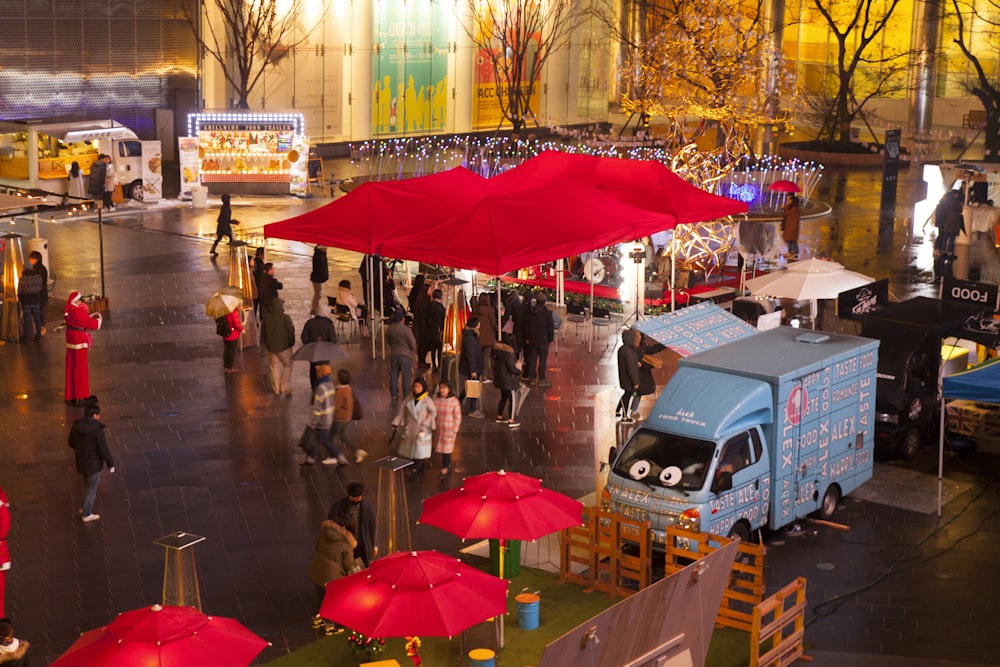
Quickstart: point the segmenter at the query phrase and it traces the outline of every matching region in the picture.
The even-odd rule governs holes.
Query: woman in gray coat
[[[392,423],[394,431],[400,427],[404,428],[399,448],[399,456],[416,461],[411,469],[418,474],[423,471],[425,460],[430,458],[432,437],[431,432],[435,429],[436,407],[423,378],[418,378],[413,381],[411,394],[401,404],[397,414]]]

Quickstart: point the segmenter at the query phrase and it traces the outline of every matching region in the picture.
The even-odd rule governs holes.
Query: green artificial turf
[[[520,574],[510,579],[508,613],[505,621],[505,645],[496,658],[496,667],[522,667],[538,664],[547,644],[619,601],[599,592],[586,593],[578,584],[558,584],[556,574],[522,567]],[[357,665],[368,661],[365,655],[352,653],[346,633],[336,636],[324,637],[284,657],[268,663],[268,667],[321,667]],[[747,633],[727,628],[714,630],[706,663],[707,667],[739,667],[749,663],[749,637]],[[468,664],[468,659],[461,655],[459,638],[422,637],[421,659],[426,667],[460,667]],[[517,604],[514,597],[525,590],[539,593],[541,600],[539,610],[539,628],[530,632],[517,627]],[[404,667],[408,667],[413,663],[406,657],[403,638],[388,638],[384,650],[371,660],[395,659]],[[491,623],[474,627],[467,635],[467,650],[487,646],[483,640],[492,636],[493,627]]]

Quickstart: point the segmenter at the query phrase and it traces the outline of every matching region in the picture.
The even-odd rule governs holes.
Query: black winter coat
[[[470,377],[475,373],[480,378],[483,372],[482,361],[482,347],[479,340],[479,336],[475,330],[467,327],[462,331],[461,351],[459,362],[459,374]]]
[[[525,340],[527,345],[532,346],[544,346],[549,344],[554,341],[554,322],[552,314],[544,304],[537,304],[528,311],[525,323]]]
[[[116,466],[109,450],[104,432],[105,425],[92,417],[83,417],[74,422],[68,437],[68,445],[75,450],[76,471],[84,475],[91,475],[101,471],[105,463],[109,468]]]
[[[303,344],[307,344],[320,341],[325,341],[333,343],[337,342],[336,331],[332,320],[324,316],[314,316],[307,321],[303,327],[300,338]]]
[[[498,341],[493,347],[494,377],[494,384],[498,390],[515,390],[519,388],[520,382],[520,372],[515,363],[514,351],[512,347]]]
[[[326,283],[329,279],[329,269],[327,251],[316,248],[312,258],[312,270],[310,276],[310,282],[317,283]]]

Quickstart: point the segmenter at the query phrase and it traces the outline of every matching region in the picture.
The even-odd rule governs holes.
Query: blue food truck
[[[678,369],[647,418],[620,449],[611,453],[609,479],[601,498],[603,507],[630,518],[652,522],[655,544],[663,544],[667,525],[747,539],[761,526],[777,529],[813,512],[827,518],[835,512],[841,498],[873,476],[874,418],[878,341],[851,336],[781,327],[750,335],[678,360]]]

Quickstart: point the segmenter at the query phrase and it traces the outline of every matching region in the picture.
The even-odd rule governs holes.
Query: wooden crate
[[[88,309],[91,314],[98,313],[103,313],[110,309],[110,299],[105,297],[106,298],[96,298],[84,301],[84,304],[87,305]]]

